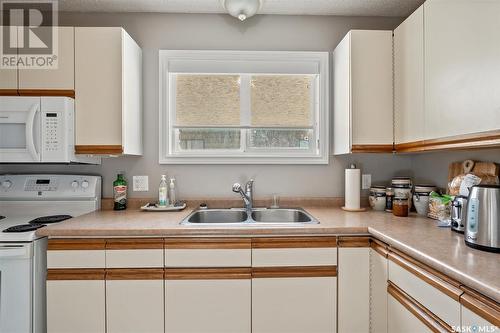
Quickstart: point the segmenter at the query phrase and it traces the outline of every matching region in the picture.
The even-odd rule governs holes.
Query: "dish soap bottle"
[[[176,200],[176,193],[175,178],[171,178],[170,181],[169,188],[169,192],[170,202],[172,206],[175,206]]]
[[[159,194],[158,202],[159,200],[158,206],[161,207],[165,207],[169,205],[168,190],[167,178],[166,175],[161,175],[161,180],[159,186]]]
[[[119,171],[117,175],[117,179],[113,182],[113,191],[114,205],[113,209],[116,210],[123,210],[127,208],[127,182],[124,177],[124,173],[123,171]]]

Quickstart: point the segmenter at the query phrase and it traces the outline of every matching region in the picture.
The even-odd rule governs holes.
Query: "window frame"
[[[328,164],[329,145],[329,52],[257,51],[208,51],[186,50],[159,50],[159,164]],[[272,68],[275,72],[259,72],[255,73],[232,71],[222,73],[218,70],[213,74],[260,75],[293,75],[310,74],[317,75],[314,92],[318,100],[317,114],[312,117],[316,123],[313,127],[315,144],[313,149],[318,148],[319,153],[312,155],[309,148],[305,154],[298,149],[275,148],[267,150],[263,148],[251,148],[242,155],[238,155],[239,150],[222,150],[206,152],[194,151],[189,153],[175,154],[174,139],[176,132],[172,126],[175,114],[169,110],[175,110],[175,98],[168,98],[173,84],[170,74],[210,74],[210,62],[236,62],[235,58],[239,62],[257,63],[265,68]],[[174,70],[170,71],[171,64],[179,64],[184,71],[180,73]],[[203,73],[199,71],[200,64],[208,64]],[[249,140],[244,130],[239,140]],[[313,67],[318,73],[306,73],[301,71],[310,71]],[[189,73],[191,61],[195,68]],[[302,68],[294,73],[297,67]]]

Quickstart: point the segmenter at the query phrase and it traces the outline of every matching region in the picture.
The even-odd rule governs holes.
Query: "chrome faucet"
[[[232,188],[232,191],[240,194],[244,202],[245,206],[245,208],[248,212],[252,210],[253,206],[253,185],[254,181],[255,180],[251,179],[245,184],[245,189],[244,191],[240,183],[235,183]]]

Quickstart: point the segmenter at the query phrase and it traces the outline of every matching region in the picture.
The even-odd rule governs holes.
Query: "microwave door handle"
[[[34,161],[40,161],[40,157],[39,154],[36,149],[34,141],[33,132],[36,113],[39,111],[40,104],[35,104],[30,110],[27,118],[26,129],[26,139],[27,147],[28,151],[32,157]]]

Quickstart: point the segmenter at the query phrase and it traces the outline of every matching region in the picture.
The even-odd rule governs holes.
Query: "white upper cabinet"
[[[75,94],[76,130],[76,152],[81,154],[142,155],[142,50],[126,31],[118,27],[75,27]]]
[[[392,74],[393,70],[392,51],[392,31],[366,30],[351,30],[338,45],[333,54],[334,76],[333,154],[346,154],[354,152],[391,152],[393,144],[393,91]]]
[[[500,2],[496,0],[431,0],[424,3],[425,19],[425,122],[425,139],[432,139],[483,132],[500,129]]]
[[[2,90],[2,94],[7,94],[9,90],[13,94],[12,90],[18,90],[17,68],[10,69],[0,68],[0,90]],[[15,38],[17,41],[17,29],[9,29],[7,28],[10,34],[11,38]],[[0,45],[4,45],[4,39],[5,37],[3,33],[0,33]],[[5,31],[6,27],[0,25],[0,29]]]
[[[394,30],[394,78],[395,108],[395,144],[400,144],[424,140],[424,38],[424,8],[421,6],[399,26]]]
[[[55,29],[53,34],[55,38],[53,46],[56,49],[57,61],[55,68],[45,69],[19,69],[19,89],[42,90],[74,90],[74,27],[52,27],[48,28],[37,28],[40,29]]]

